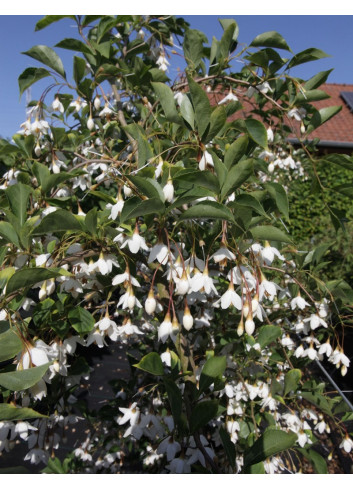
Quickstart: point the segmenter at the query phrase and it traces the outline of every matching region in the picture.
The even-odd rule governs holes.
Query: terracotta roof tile
[[[319,88],[326,92],[330,98],[312,103],[318,109],[338,105],[342,106],[342,110],[334,117],[325,123],[320,127],[311,133],[308,139],[318,138],[322,141],[331,141],[338,142],[353,143],[353,112],[346,103],[340,96],[341,92],[353,92],[353,85],[328,83],[323,85]],[[235,93],[244,107],[230,118],[233,120],[245,117],[247,113],[254,108],[252,101],[246,95],[246,91]],[[211,104],[215,105],[228,93],[227,89],[223,94],[221,90],[208,94]],[[296,137],[300,136],[299,127],[299,123],[291,119],[287,119],[286,123],[294,130],[292,136]],[[260,117],[253,115],[254,118],[260,119]]]

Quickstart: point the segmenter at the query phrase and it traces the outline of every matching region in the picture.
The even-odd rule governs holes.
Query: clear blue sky
[[[248,44],[258,34],[266,31],[275,30],[282,34],[295,53],[310,47],[317,47],[328,53],[332,57],[299,66],[292,74],[306,79],[319,71],[334,68],[329,78],[329,82],[353,84],[353,16],[347,15],[328,16],[278,15],[242,15],[238,16],[222,15],[184,15],[192,27],[204,31],[211,42],[213,36],[220,38],[223,32],[217,18],[234,17],[240,27],[239,42]],[[19,95],[17,78],[22,71],[30,66],[41,66],[36,61],[20,53],[37,44],[45,44],[52,47],[64,37],[78,37],[73,20],[65,19],[38,32],[34,32],[34,26],[41,16],[27,15],[20,16],[0,15],[0,50],[1,56],[0,89],[0,135],[4,137],[11,136],[18,130],[20,125],[25,119],[25,94],[19,101]],[[61,49],[56,49],[62,59],[67,73],[71,76],[72,59],[74,52]],[[32,98],[39,98],[41,92],[47,85],[49,79],[44,79],[32,88]],[[180,65],[173,63],[169,76],[173,79],[177,73],[177,66],[184,67],[180,60]]]

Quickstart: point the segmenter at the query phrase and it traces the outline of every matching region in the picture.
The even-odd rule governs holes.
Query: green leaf
[[[61,48],[69,50],[78,51],[87,54],[93,54],[93,52],[91,48],[80,40],[73,38],[65,38],[55,45],[55,47]]]
[[[59,172],[61,173],[54,174],[50,174],[46,180],[41,185],[43,193],[46,194],[52,189],[54,188],[61,183],[73,178],[76,176],[72,171],[72,173],[66,172]]]
[[[10,186],[6,189],[6,195],[8,199],[12,213],[18,218],[20,226],[23,226],[26,220],[27,214],[27,206],[30,194],[32,193],[32,188],[22,183],[18,183]]]
[[[236,455],[235,446],[233,442],[231,441],[229,433],[221,426],[219,430],[220,437],[227,457],[230,464],[233,469],[235,469],[236,465]]]
[[[142,127],[134,123],[128,125],[123,127],[124,131],[131,135],[138,143],[138,168],[140,168],[145,165],[145,164],[153,155],[150,146],[148,142],[147,135]]]
[[[164,72],[158,68],[152,68],[148,70],[151,75],[153,81],[158,82],[168,82],[169,80],[169,79],[165,72]]]
[[[304,84],[304,88],[307,90],[312,90],[317,88],[321,86],[327,79],[329,75],[333,70],[334,69],[330,69],[330,70],[320,72],[311,78]]]
[[[223,162],[212,152],[212,155],[214,166],[218,180],[219,188],[221,188],[224,184],[226,180],[227,176],[228,173],[227,168]]]
[[[167,378],[164,378],[163,381],[167,392],[168,398],[172,413],[175,424],[177,424],[180,418],[182,411],[182,396],[180,391],[175,382]]]
[[[76,307],[75,309],[71,309],[68,314],[68,318],[72,327],[80,334],[85,334],[91,332],[94,327],[95,321],[91,313],[84,308],[80,307]]]
[[[99,191],[90,191],[89,194],[91,194],[99,198],[99,199],[112,204],[114,205],[116,203],[115,199],[111,196],[103,192]]]
[[[14,357],[22,350],[22,343],[20,339],[17,335],[12,329],[8,329],[8,330],[1,334],[0,335],[0,362],[5,361]],[[1,415],[0,418],[1,420]]]
[[[269,47],[273,48],[284,49],[288,51],[292,51],[283,37],[279,33],[275,31],[269,31],[259,35],[251,42],[250,46],[259,47]]]
[[[221,378],[226,368],[226,356],[217,357],[215,356],[208,359],[202,369],[199,384],[199,389],[200,393],[204,392],[210,385],[214,383],[216,379]]]
[[[57,457],[53,458],[49,458],[47,465],[47,467],[41,471],[41,473],[54,474],[64,474],[68,473],[68,472],[61,463],[59,459]],[[64,463],[65,465],[65,460]]]
[[[13,226],[9,223],[4,221],[0,221],[0,236],[4,238],[8,243],[12,243],[16,245],[16,246],[20,248],[21,247],[19,241],[17,234]]]
[[[246,127],[250,137],[262,148],[266,149],[268,148],[267,131],[264,125],[259,121],[255,119],[246,119],[245,122]]]
[[[236,33],[238,27],[235,21],[231,22],[230,21],[226,27],[225,23],[221,26],[224,28],[224,32],[220,41],[219,45],[219,49],[220,57],[224,59],[228,59],[229,55],[234,49],[236,45],[234,42],[234,33]]]
[[[280,327],[279,326],[269,325],[264,325],[266,326],[262,326],[259,330],[259,333],[257,339],[257,341],[260,345],[262,349],[273,342],[282,335],[282,332]]]
[[[180,106],[180,112],[184,120],[189,124],[192,129],[194,129],[195,120],[194,111],[192,104],[188,96],[186,95],[182,98],[182,102]]]
[[[73,61],[73,76],[76,83],[77,84],[79,84],[82,79],[85,75],[86,71],[86,60],[80,57],[74,56]]]
[[[211,201],[200,203],[191,207],[180,216],[178,220],[193,219],[219,219],[231,221],[235,221],[233,215],[229,209],[225,206],[216,202]]]
[[[185,182],[194,184],[199,187],[203,187],[208,189],[217,194],[219,191],[219,185],[218,180],[214,174],[207,170],[199,171],[201,170],[190,170],[192,171],[186,170],[188,171],[183,171],[179,172],[175,178],[175,182],[185,181]]]
[[[237,138],[230,146],[226,152],[224,162],[227,168],[230,169],[232,165],[236,163],[245,155],[248,145],[249,140],[247,135],[244,135]]]
[[[201,139],[210,123],[211,113],[211,106],[207,95],[201,86],[200,86],[192,79],[188,76],[188,80],[190,92],[195,114],[195,118],[199,135]]]
[[[194,187],[191,188],[191,189],[184,192],[168,207],[168,212],[169,212],[173,209],[178,208],[195,200],[203,197],[214,196],[214,193],[209,190],[205,188],[199,187],[200,188]]]
[[[0,406],[0,421],[12,421],[28,419],[35,418],[42,418],[47,416],[41,414],[30,408],[17,407],[11,404],[1,403]]]
[[[283,213],[286,218],[289,219],[289,207],[287,194],[283,186],[278,183],[272,182],[264,183],[264,187],[270,195],[275,201],[278,209],[281,213]]]
[[[202,34],[200,31],[193,29],[187,29],[184,36],[183,48],[186,61],[188,65],[194,65],[196,68],[200,63],[202,57],[203,51],[203,39]]]
[[[108,41],[100,43],[94,42],[91,37],[90,44],[94,49],[100,53],[102,57],[109,59],[112,46],[110,41]]]
[[[66,78],[65,70],[64,69],[63,64],[60,58],[55,52],[55,51],[47,46],[43,45],[36,45],[29,50],[22,53],[39,61],[51,68],[56,72],[65,78]]]
[[[254,239],[273,241],[278,241],[288,243],[292,243],[290,237],[281,230],[271,225],[257,226],[250,229],[250,231]]]
[[[136,187],[142,194],[149,198],[153,198],[158,199],[163,203],[165,199],[161,185],[153,178],[145,178],[137,176],[126,176]]]
[[[296,450],[302,454],[307,460],[313,464],[315,471],[319,474],[328,474],[328,470],[326,462],[324,458],[317,452],[313,449],[296,448]]]
[[[162,361],[159,354],[155,352],[151,352],[143,357],[138,364],[135,364],[134,366],[151,374],[158,376],[163,376],[164,374],[164,369]]]
[[[45,182],[48,178],[50,176],[50,172],[48,168],[44,165],[36,161],[35,161],[32,166],[32,170],[40,186],[45,184]]]
[[[70,18],[74,20],[75,20],[75,16],[73,15],[47,15],[42,18],[42,19],[38,21],[35,27],[35,31],[38,31],[46,27],[51,24],[60,20],[64,18]]]
[[[16,269],[13,267],[8,267],[1,270],[0,271],[0,289],[3,289],[12,275],[15,273]],[[0,323],[1,325],[1,321]],[[0,331],[1,333],[1,329]]]
[[[25,370],[17,370],[9,372],[0,373],[0,385],[12,391],[18,391],[27,389],[33,386],[41,380],[48,368],[51,362],[37,367],[30,368]]]
[[[57,277],[61,275],[60,271],[58,269],[34,268],[25,268],[17,271],[12,276],[7,284],[6,293],[9,294],[20,289],[24,287],[28,287],[42,281]]]
[[[254,210],[260,215],[261,215],[266,218],[269,219],[269,217],[264,210],[264,209],[260,203],[256,198],[249,194],[243,193],[244,194],[237,195],[234,202],[230,204],[231,207],[235,209],[240,205],[240,206],[247,207]]]
[[[82,231],[82,226],[80,222],[72,213],[64,209],[60,209],[56,211],[45,216],[38,226],[33,229],[32,235],[36,236],[50,233],[72,231]]]
[[[97,41],[100,42],[104,35],[114,27],[117,25],[118,21],[116,17],[117,16],[104,16],[100,22],[99,21],[97,32]]]
[[[220,41],[218,41],[213,35],[212,42],[210,52],[209,60],[211,67],[209,70],[209,74],[213,73],[212,72],[212,65],[214,65],[217,63],[219,56],[220,45]]]
[[[226,196],[234,191],[240,187],[253,173],[253,160],[251,159],[241,161],[230,169],[228,173],[227,178],[222,187],[221,192],[221,199],[223,200]]]
[[[288,69],[298,65],[308,62],[320,59],[327,57],[331,57],[330,56],[321,50],[316,48],[309,48],[296,54],[291,60],[288,65]]]
[[[234,29],[232,37],[232,40],[235,41],[237,40],[239,33],[239,29],[238,25],[234,19],[219,19],[219,21],[224,31],[226,31],[229,26],[234,25]]]
[[[206,426],[207,423],[217,416],[219,404],[217,400],[207,400],[201,402],[196,405],[192,411],[189,422],[190,428],[190,432],[193,433]]]
[[[248,466],[244,468],[244,474],[265,474],[264,462],[260,462],[259,463]]]
[[[131,203],[132,199],[129,199],[124,205],[120,218],[121,223],[125,222],[130,219],[150,214],[163,214],[165,211],[165,207],[162,201],[158,198],[153,198],[142,201],[139,199],[137,199],[132,202]]]
[[[25,136],[18,133],[14,134],[12,138],[17,146],[21,149],[22,153],[26,156],[30,158],[32,158],[32,153],[34,148],[34,144],[35,140],[33,135],[31,135]]]
[[[226,122],[227,117],[225,108],[222,106],[218,106],[212,113],[210,119],[210,127],[208,131],[204,136],[203,141],[205,143],[212,140],[224,127]]]
[[[297,369],[291,369],[285,374],[284,385],[284,391],[283,395],[286,396],[289,392],[294,391],[295,391],[300,381],[301,377],[301,370]]]
[[[263,461],[267,458],[290,448],[297,442],[297,435],[294,433],[288,433],[281,430],[273,429],[267,429],[260,438],[258,438],[252,446],[245,451],[244,458],[244,466],[248,466],[256,464]]]
[[[86,214],[84,222],[85,226],[89,232],[93,235],[96,235],[97,231],[97,209],[98,208],[94,207]]]
[[[328,399],[323,395],[319,393],[315,392],[310,392],[302,391],[301,394],[302,397],[309,402],[321,409],[322,411],[330,416],[332,416],[332,410],[329,403]]]
[[[332,106],[330,107],[326,107],[314,112],[314,113],[307,128],[306,134],[309,134],[314,130],[326,122],[333,117],[339,112],[342,110],[342,106]]]
[[[330,98],[331,97],[327,93],[322,90],[314,89],[310,90],[306,90],[302,92],[299,93],[296,97],[294,103],[297,104],[308,103],[310,102],[322,100]]]
[[[157,98],[160,102],[162,106],[165,116],[168,121],[173,122],[179,124],[184,124],[178,113],[176,109],[175,101],[174,96],[172,91],[166,84],[159,82],[152,82],[153,89],[156,92]]]
[[[50,76],[50,74],[47,70],[43,68],[29,67],[22,72],[18,79],[19,88],[20,92],[20,97],[23,93],[23,92],[39,80],[45,77]]]

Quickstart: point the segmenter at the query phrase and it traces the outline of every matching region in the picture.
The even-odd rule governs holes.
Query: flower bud
[[[184,311],[183,320],[183,324],[184,328],[189,332],[193,325],[193,318],[187,305],[186,304]]]
[[[156,307],[156,301],[154,295],[153,289],[151,288],[148,294],[148,296],[145,302],[145,309],[146,313],[150,315],[154,314]]]
[[[50,295],[54,292],[55,288],[55,279],[50,279],[47,281],[47,285],[46,287],[47,291],[47,295]]]
[[[252,300],[251,302],[252,312],[253,313],[255,313],[257,310],[259,304],[259,300],[258,300],[259,298],[257,293]]]
[[[55,360],[53,363],[53,367],[56,373],[59,373],[60,368],[60,364],[59,364],[58,360]]]
[[[54,174],[56,174],[60,173],[60,168],[56,162],[56,160],[54,157],[52,160],[52,170]]]
[[[238,326],[237,331],[238,336],[242,336],[244,332],[244,325],[243,320],[242,318]]]
[[[40,145],[39,144],[39,143],[38,139],[34,150],[34,151],[37,157],[39,157],[41,154],[42,153]]]
[[[91,132],[95,128],[95,124],[92,118],[93,117],[89,117],[87,121],[87,127]]]
[[[274,138],[274,135],[272,130],[270,126],[267,130],[267,136],[268,142],[273,142]]]
[[[178,321],[176,316],[174,314],[172,322],[172,326],[173,334],[177,335],[176,334],[180,331],[180,325]]]
[[[97,111],[101,106],[101,101],[99,97],[97,96],[99,95],[97,95],[94,100],[94,106]]]
[[[47,295],[46,281],[44,281],[40,289],[39,294],[39,300],[41,301],[45,299]]]
[[[243,308],[243,314],[246,318],[248,316],[250,308],[249,309],[249,304],[247,300],[245,300],[244,304],[242,310]]]
[[[252,335],[255,329],[255,324],[254,322],[251,314],[249,314],[245,322],[245,330],[246,332],[249,336]]]
[[[123,187],[124,194],[126,198],[132,195],[132,191],[131,188],[125,185]]]
[[[171,203],[174,197],[174,187],[171,178],[168,178],[167,183],[163,188],[163,193],[166,201]]]
[[[134,308],[136,302],[136,298],[133,291],[131,287],[129,287],[128,291],[129,297],[128,295],[127,305],[130,310]]]
[[[180,280],[178,281],[176,289],[177,289],[177,293],[180,295],[184,295],[188,292],[189,288],[189,282],[187,278],[186,272],[184,271]]]

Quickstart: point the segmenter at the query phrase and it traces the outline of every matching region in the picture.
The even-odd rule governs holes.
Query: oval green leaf
[[[35,45],[31,49],[27,51],[22,53],[39,61],[47,66],[51,68],[56,72],[65,78],[66,76],[63,64],[59,56],[55,52],[55,51],[47,46],[43,45]]]
[[[35,418],[42,418],[47,416],[41,414],[30,408],[17,407],[13,405],[4,403],[0,403],[0,421],[11,421],[28,419]]]
[[[18,370],[4,373],[0,373],[0,385],[12,391],[18,391],[27,389],[39,382],[45,374],[48,368],[51,363],[49,363],[36,367],[31,368],[24,370]]]
[[[255,442],[250,448],[245,451],[244,460],[244,466],[248,466],[256,464],[263,461],[267,458],[290,448],[297,442],[297,435],[293,432],[288,433],[281,430],[273,429],[268,429]]]
[[[162,361],[158,353],[154,352],[151,352],[142,358],[139,363],[134,365],[135,367],[145,371],[154,375],[160,376],[164,375],[164,369]]]

